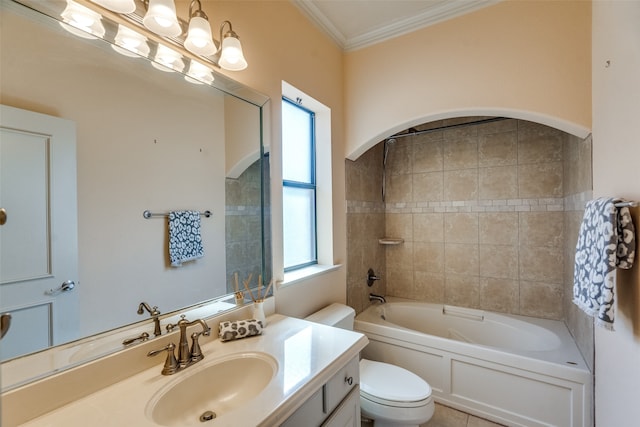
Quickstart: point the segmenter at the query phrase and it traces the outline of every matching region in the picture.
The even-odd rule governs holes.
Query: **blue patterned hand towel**
[[[200,213],[197,211],[173,211],[169,213],[169,254],[172,267],[180,267],[184,262],[200,258],[204,255],[201,235],[201,228]]]
[[[589,315],[595,317],[595,324],[613,331],[614,313],[614,285],[616,268],[628,269],[632,267],[635,253],[635,230],[628,207],[617,208],[615,204],[617,200],[610,198],[600,198],[588,202],[585,209],[583,221],[581,225],[576,247],[573,294],[573,302]]]

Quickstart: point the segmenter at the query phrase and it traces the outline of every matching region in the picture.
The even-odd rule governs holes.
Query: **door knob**
[[[4,225],[6,223],[7,219],[7,214],[5,209],[4,208],[0,208],[0,226]]]

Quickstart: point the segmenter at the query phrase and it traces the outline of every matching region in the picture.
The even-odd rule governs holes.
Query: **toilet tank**
[[[343,304],[334,303],[316,312],[304,319],[313,322],[336,327],[348,330],[353,330],[355,314],[355,310],[352,308]]]

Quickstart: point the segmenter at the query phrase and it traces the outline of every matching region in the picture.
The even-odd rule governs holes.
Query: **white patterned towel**
[[[201,236],[201,228],[200,213],[197,211],[173,211],[169,213],[169,254],[172,267],[180,267],[184,262],[201,258],[204,254]]]
[[[583,221],[581,225],[576,247],[573,294],[573,302],[590,316],[594,316],[597,325],[613,331],[614,313],[614,285],[616,268],[628,269],[632,267],[635,253],[635,230],[628,207],[616,208],[615,203],[620,199],[604,198],[588,201],[585,209]]]

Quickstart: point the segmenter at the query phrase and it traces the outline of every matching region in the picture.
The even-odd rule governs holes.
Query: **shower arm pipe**
[[[424,134],[429,133],[456,128],[495,122],[499,121],[508,120],[511,118],[503,117],[492,117],[494,118],[485,119],[462,123],[450,125],[442,126],[435,128],[428,129],[422,130],[415,130],[403,133],[394,134],[389,137],[384,140],[386,141],[392,139],[410,136]]]

